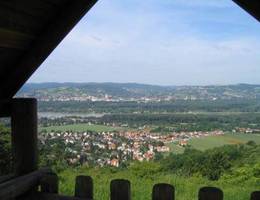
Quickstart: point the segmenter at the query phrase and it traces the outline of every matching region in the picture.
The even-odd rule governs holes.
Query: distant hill
[[[63,97],[75,97],[88,96],[101,97],[108,96],[112,98],[124,98],[128,99],[135,98],[161,98],[168,99],[166,98],[179,99],[212,99],[210,100],[219,99],[239,99],[243,98],[248,99],[256,99],[260,98],[260,85],[241,84],[233,85],[226,85],[220,86],[216,85],[206,86],[163,86],[132,83],[54,83],[31,83],[25,84],[22,88],[18,93],[17,96],[35,97],[40,98],[54,98],[62,96]]]

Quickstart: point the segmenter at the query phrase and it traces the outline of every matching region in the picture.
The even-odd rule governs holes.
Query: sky
[[[93,7],[40,67],[28,82],[130,82],[163,85],[217,85],[244,83],[260,84],[260,23],[240,8],[230,0],[103,0],[99,0],[97,4]]]

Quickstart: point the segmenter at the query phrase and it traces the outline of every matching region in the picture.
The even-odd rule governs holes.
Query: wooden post
[[[4,100],[0,100],[0,117],[10,117],[11,115],[11,100],[6,100],[6,99]]]
[[[93,199],[93,181],[91,177],[89,176],[78,176],[76,177],[75,190],[75,195],[73,196],[86,199]]]
[[[112,180],[110,186],[110,200],[131,200],[131,195],[130,182],[127,180],[119,179],[115,179],[117,180]]]
[[[40,184],[41,192],[46,193],[50,193],[57,194],[58,192],[58,178],[57,174],[53,173],[50,173],[46,175],[41,179]]]
[[[11,123],[13,156],[14,168],[14,174],[17,176],[23,175],[31,172],[37,169],[38,156],[37,147],[37,99],[28,99],[18,98],[12,100],[11,107]]]
[[[169,184],[164,184],[164,183],[162,184],[158,184],[154,185],[152,195],[152,200],[174,200],[175,198],[175,190],[173,186]]]
[[[260,191],[256,191],[252,193],[251,196],[251,200],[259,200],[260,198]]]
[[[223,194],[222,190],[219,189],[214,187],[204,187],[200,189],[199,194],[199,200],[223,200]]]

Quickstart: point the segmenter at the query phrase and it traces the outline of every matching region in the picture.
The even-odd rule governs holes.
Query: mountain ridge
[[[24,85],[17,95],[20,96],[39,97],[44,96],[69,96],[67,97],[76,96],[109,96],[119,98],[125,98],[160,97],[172,97],[172,99],[228,99],[237,98],[256,99],[260,98],[260,85],[254,84],[248,84],[244,83],[231,85],[217,85],[195,86],[190,85],[178,86],[170,86],[154,85],[134,83],[116,83],[110,82],[98,83],[92,82],[86,83],[64,82],[65,83],[51,82],[44,83],[28,83]]]

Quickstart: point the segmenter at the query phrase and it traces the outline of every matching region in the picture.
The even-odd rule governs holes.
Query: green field
[[[199,189],[204,186],[214,186],[223,189],[225,197],[225,200],[246,200],[250,199],[250,193],[258,189],[257,184],[251,180],[238,180],[234,177],[226,179],[223,178],[218,181],[209,181],[201,177],[183,177],[177,176],[168,172],[166,173],[158,172],[158,166],[152,163],[141,163],[138,171],[132,169],[124,170],[101,168],[90,169],[82,167],[77,169],[67,169],[59,174],[60,180],[60,190],[61,194],[72,195],[74,194],[75,177],[78,175],[89,175],[93,178],[94,184],[94,199],[102,200],[103,199],[109,199],[109,192],[110,181],[113,179],[127,179],[131,181],[131,192],[133,200],[146,200],[151,199],[152,189],[153,185],[157,183],[168,183],[174,185],[176,189],[176,199],[181,200],[197,200],[197,197]]]
[[[255,143],[260,144],[260,134],[252,134],[232,133],[228,133],[222,136],[211,136],[202,138],[198,138],[190,140],[189,143],[191,146],[195,148],[200,150],[204,150],[208,149],[225,145],[234,144],[242,144],[246,143],[251,140],[257,142]]]
[[[40,132],[41,131],[45,130],[49,132],[52,131],[73,131],[82,132],[87,131],[100,132],[117,131],[122,130],[122,128],[120,127],[115,127],[102,125],[98,125],[83,123],[81,124],[75,124],[69,125],[55,126],[43,127],[39,127]]]
[[[236,144],[243,144],[248,142],[249,141],[253,141],[257,143],[258,144],[260,144],[260,134],[252,134],[234,133],[228,133],[222,136],[211,136],[200,138],[196,138],[192,139],[189,141],[189,145],[194,148],[200,150],[206,150],[211,148],[218,147],[225,145]],[[176,153],[183,153],[184,149],[184,148],[175,143],[172,143],[167,145],[171,148],[171,152]]]

